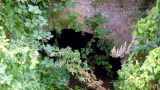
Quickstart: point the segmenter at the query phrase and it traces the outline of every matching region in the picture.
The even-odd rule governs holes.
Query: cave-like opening
[[[91,66],[95,68],[93,70],[98,80],[99,79],[104,80],[104,77],[106,80],[106,78],[110,80],[116,80],[118,78],[118,74],[117,72],[120,68],[121,70],[121,61],[120,63],[121,58],[116,58],[112,57],[105,53],[105,51],[100,49],[101,48],[97,47],[97,44],[101,42],[102,40],[95,38],[94,38],[93,34],[85,32],[75,32],[75,30],[71,29],[64,29],[60,32],[62,33],[56,33],[55,31],[51,31],[51,32],[54,37],[50,39],[47,43],[48,44],[52,45],[56,45],[60,48],[72,47],[70,48],[73,50],[79,50],[79,51],[82,55],[81,49],[83,48],[87,48],[87,44],[93,39],[96,41],[94,42],[93,42],[90,48],[94,49],[93,50],[89,55],[90,60],[88,60],[89,64],[90,62],[94,62],[95,58],[97,58],[99,56],[103,56],[107,57],[102,59],[105,59],[104,62],[107,62],[113,67],[109,70],[107,70],[105,69],[103,64],[99,65],[94,63],[95,64]],[[90,57],[94,57],[92,58],[90,58]],[[106,43],[109,44],[111,43]]]

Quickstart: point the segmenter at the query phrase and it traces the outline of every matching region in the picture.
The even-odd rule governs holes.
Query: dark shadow
[[[115,58],[111,56],[109,56],[109,58],[105,61],[107,62],[112,66],[111,70],[108,70],[108,71],[101,65],[95,65],[95,72],[96,76],[99,76],[99,79],[103,79],[102,80],[106,78],[107,76],[109,79],[116,80],[118,77],[118,73],[116,72],[122,68],[121,65],[122,65],[121,62],[121,58]]]
[[[85,48],[87,44],[93,37],[93,35],[89,33],[83,32],[75,32],[75,30],[69,29],[63,29],[61,33],[62,34],[57,35],[55,32],[51,32],[52,34],[53,36],[54,34],[54,38],[53,38],[47,42],[52,45],[55,43],[58,44],[59,47],[62,48],[66,48],[67,46],[71,47],[73,50],[77,50],[75,49],[80,50],[81,48]]]
[[[116,80],[118,77],[118,73],[116,72],[122,68],[121,64],[122,66],[121,62],[121,58],[120,57],[116,58],[111,56],[109,56],[108,62],[110,62],[108,63],[112,65],[111,74],[113,79]]]

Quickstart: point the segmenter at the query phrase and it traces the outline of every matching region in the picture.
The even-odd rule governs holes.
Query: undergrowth
[[[82,31],[84,25],[86,24],[76,22],[78,15],[77,13],[69,12],[64,13],[63,10],[67,7],[71,8],[75,7],[75,3],[71,0],[29,0],[1,0],[0,3],[0,89],[3,90],[45,90],[57,90],[72,89],[68,86],[69,82],[70,76],[75,76],[82,82],[86,83],[89,87],[96,88],[102,86],[93,82],[99,82],[92,73],[91,67],[87,64],[86,60],[82,62],[80,55],[80,52],[77,50],[73,51],[70,47],[64,49],[60,49],[57,45],[52,46],[45,43],[49,40],[54,37],[51,33],[43,29],[51,29],[56,31],[60,33],[62,29],[67,28],[71,28],[77,31]],[[99,22],[101,25],[101,18],[100,14],[98,14],[93,17],[94,21],[92,21],[89,18],[87,25],[95,24],[98,25],[94,29],[94,36],[97,38],[104,38],[105,34],[99,26]],[[44,51],[47,55],[43,57],[39,51]],[[100,44],[98,45],[103,48],[104,46]],[[74,87],[77,88],[79,87]]]
[[[160,50],[159,49],[159,26],[160,22],[159,21],[160,5],[160,1],[158,0],[157,1],[156,6],[152,8],[151,12],[152,13],[145,18],[142,18],[142,19],[138,21],[134,29],[133,34],[134,38],[132,44],[132,46],[130,52],[130,56],[127,63],[124,64],[122,70],[119,71],[119,79],[116,83],[115,85],[117,90],[121,89],[122,90],[143,90],[141,89],[148,90],[155,90],[159,89],[160,85],[159,80],[160,80],[159,75],[160,70],[158,69],[160,68],[159,61]]]

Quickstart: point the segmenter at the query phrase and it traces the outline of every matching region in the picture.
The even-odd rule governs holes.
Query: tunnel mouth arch
[[[116,80],[118,77],[117,71],[122,68],[121,67],[120,58],[115,58],[110,56],[109,52],[110,52],[112,48],[109,44],[111,44],[110,42],[106,41],[108,43],[103,43],[106,42],[102,39],[94,38],[94,35],[90,33],[79,31],[81,32],[77,32],[73,29],[65,29],[61,30],[61,33],[59,33],[55,32],[57,31],[50,31],[51,33],[54,37],[47,41],[46,44],[49,44],[53,46],[55,45],[59,47],[60,49],[69,47],[73,50],[78,50],[80,53],[82,61],[87,60],[89,66],[94,67],[93,70],[94,74],[96,75],[97,79],[104,80],[105,80],[107,76],[108,81],[109,80]],[[88,58],[84,58],[81,56],[85,54],[84,53],[82,50],[87,50],[88,48],[93,50],[87,55],[85,56]],[[103,65],[107,65],[111,64],[112,68],[111,70],[111,68],[107,70],[107,68],[105,68],[109,66],[105,66]],[[107,48],[109,47],[111,48],[104,50],[102,49]],[[96,63],[98,62],[102,62],[100,64]],[[106,52],[107,50],[108,50],[108,52]],[[98,60],[101,59],[103,60]],[[89,45],[90,44],[92,45]],[[106,62],[108,63],[105,63]]]

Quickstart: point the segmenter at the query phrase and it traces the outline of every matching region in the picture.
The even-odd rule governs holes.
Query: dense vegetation
[[[94,73],[94,67],[97,65],[102,66],[106,70],[107,74],[112,74],[113,67],[109,61],[109,56],[112,48],[112,40],[105,36],[109,34],[109,30],[107,30],[101,26],[106,22],[106,18],[98,12],[92,16],[87,18],[82,22],[77,22],[78,14],[70,11],[65,12],[64,8],[73,8],[77,5],[71,0],[1,0],[0,3],[0,90],[63,90],[67,89],[72,90],[83,90],[89,88],[100,90],[105,89],[102,86],[102,81],[97,79]],[[122,69],[118,71],[119,77],[115,83],[115,89],[130,90],[144,89],[148,90],[153,89],[159,89],[160,85],[160,47],[159,49],[160,42],[159,37],[160,39],[160,24],[160,1],[157,0],[156,6],[152,8],[150,13],[148,16],[137,21],[137,23],[133,29],[133,40],[129,52],[127,53],[129,56],[128,60],[122,65]],[[52,46],[48,41],[53,38],[57,39],[61,34],[62,29],[72,29],[76,32],[84,33],[83,29],[87,27],[91,29],[93,37],[87,44],[86,47],[81,48],[77,50],[71,47],[62,48],[55,42]],[[75,84],[73,88],[69,86],[71,77],[72,79],[73,77],[82,83],[84,83],[87,87],[81,88]],[[51,33],[52,31],[56,32],[56,37]]]
[[[119,88],[116,89],[120,90],[119,89],[125,90],[129,89],[133,90],[142,89],[149,90],[153,89],[154,90],[159,89],[160,82],[159,79],[160,81],[159,73],[160,75],[159,57],[160,53],[159,52],[160,49],[159,48],[160,43],[159,38],[160,38],[159,34],[160,30],[159,26],[160,22],[159,16],[160,10],[160,1],[158,0],[157,1],[156,6],[152,8],[150,14],[146,17],[139,20],[135,26],[133,34],[134,39],[132,45],[130,52],[130,56],[127,63],[123,65],[123,67],[119,72],[119,80],[117,83],[117,84]]]

